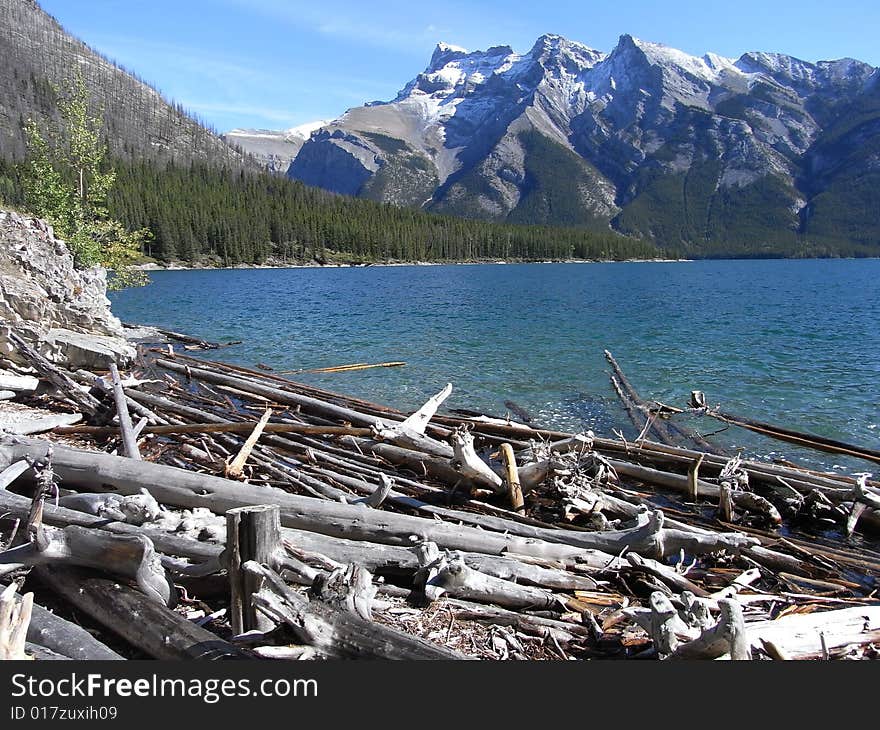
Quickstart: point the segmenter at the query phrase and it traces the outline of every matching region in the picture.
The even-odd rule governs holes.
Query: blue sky
[[[734,58],[749,50],[778,51],[811,61],[849,56],[880,66],[880,1],[838,0],[825,7],[811,0],[738,0],[734,2],[584,0],[543,2],[512,0],[418,2],[414,0],[301,2],[280,0],[41,0],[41,5],[75,35],[136,73],[222,132],[235,127],[286,128],[318,119],[334,118],[348,108],[372,100],[392,98],[407,81],[424,69],[437,42],[441,40],[475,50],[505,43],[525,53],[541,33],[557,33],[604,51],[610,50],[623,32],[699,55],[711,51]]]

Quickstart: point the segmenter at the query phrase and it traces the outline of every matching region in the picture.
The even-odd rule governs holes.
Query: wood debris
[[[449,384],[413,414],[292,381],[263,365],[255,370],[142,345],[137,367],[129,373],[66,373],[27,348],[20,349],[46,387],[27,382],[14,398],[55,411],[65,424],[37,437],[0,433],[0,583],[0,651],[36,657],[299,659],[312,657],[535,659],[659,658],[752,659],[876,658],[880,641],[878,514],[880,487],[866,475],[847,476],[741,459],[666,423],[657,408],[639,397],[609,352],[615,385],[642,436],[637,441],[545,430],[464,410],[437,412],[454,390]],[[174,334],[187,345],[213,350],[211,343]],[[85,616],[97,638],[75,624]]]

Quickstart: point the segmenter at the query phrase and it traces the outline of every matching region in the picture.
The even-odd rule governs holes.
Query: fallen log
[[[735,600],[723,598],[718,600],[720,615],[717,624],[704,630],[699,636],[688,642],[679,645],[671,654],[670,658],[679,659],[715,659],[729,653],[731,660],[750,660],[752,656],[741,607]]]
[[[0,492],[4,491],[22,475],[32,467],[26,460],[21,460],[6,467],[0,474]]]
[[[225,470],[225,477],[233,479],[239,479],[242,475],[244,466],[253,449],[261,435],[272,414],[272,410],[267,408],[260,420],[255,425],[236,456],[227,466]]]
[[[601,551],[499,533],[355,505],[336,503],[290,494],[274,488],[254,486],[153,463],[135,461],[105,454],[84,452],[59,446],[54,449],[53,463],[56,473],[65,484],[135,495],[145,488],[162,504],[191,508],[204,507],[219,515],[232,508],[260,504],[279,504],[281,511],[282,525],[340,537],[347,537],[375,542],[408,546],[427,540],[446,548],[498,555],[508,552],[541,558],[568,559],[587,566],[604,567],[615,561],[613,555]],[[18,440],[15,444],[8,439],[0,439],[0,467],[25,457],[46,458],[46,442]],[[563,539],[567,533],[559,531]]]
[[[128,409],[119,374],[118,369],[115,363],[110,363],[110,371],[112,380],[114,400],[125,454],[130,458],[139,460],[141,458]]]
[[[251,422],[229,422],[227,423],[209,423],[175,424],[156,426],[145,426],[141,432],[147,434],[162,435],[214,434],[224,433],[243,434],[252,432],[255,424]],[[282,423],[267,423],[262,430],[266,433],[272,433],[325,436],[335,436],[346,435],[368,437],[373,435],[373,429],[338,426],[318,426]],[[113,427],[91,426],[59,426],[54,429],[56,433],[66,435],[83,435],[104,436],[116,434],[119,430]]]
[[[129,643],[156,659],[196,659],[209,660],[250,658],[247,653],[188,620],[165,606],[124,585],[102,578],[95,577],[80,569],[42,566],[34,569],[41,581],[72,605]]]
[[[460,556],[440,552],[434,543],[424,543],[418,548],[421,570],[417,578],[418,584],[430,600],[435,600],[445,593],[459,598],[498,605],[504,608],[541,610],[546,609],[561,611],[567,606],[563,598],[543,589],[520,585],[484,574],[469,567]]]
[[[62,395],[77,405],[79,409],[90,415],[95,415],[101,408],[100,402],[88,393],[83,392],[75,382],[34,349],[14,332],[10,331],[8,337],[19,353],[38,372],[58,389]]]
[[[269,617],[290,627],[301,641],[308,644],[327,656],[341,658],[411,660],[464,659],[458,653],[379,624],[375,624],[352,611],[339,608],[316,596],[311,600],[290,589],[274,571],[252,561],[244,564],[243,568],[263,581],[263,588],[254,597],[255,606]]]
[[[17,585],[13,583],[5,587],[0,594],[0,660],[21,660],[29,658],[25,652],[26,637],[31,617],[33,602],[33,593],[26,593],[20,600],[16,600]]]
[[[156,365],[165,369],[194,378],[219,385],[225,385],[268,398],[276,403],[300,407],[303,411],[354,424],[382,428],[387,425],[382,419],[329,403],[318,399],[235,377],[213,372],[203,368],[185,366],[169,360],[157,359]]]
[[[642,399],[630,383],[612,354],[606,349],[604,354],[615,374],[612,378],[612,382],[618,395],[624,403],[631,418],[644,437],[646,432],[653,432],[661,443],[674,446],[683,441],[690,441],[709,453],[720,454],[724,452],[718,448],[714,446],[697,434],[688,431],[673,423],[667,421],[659,416],[655,409]],[[644,419],[644,425],[641,429],[634,418],[633,410],[641,413]]]
[[[345,372],[376,368],[385,368],[406,366],[406,362],[398,361],[374,363],[357,363],[346,365],[316,368],[303,368],[294,370],[282,371],[273,371],[278,375],[304,374],[307,373],[326,373]]]
[[[834,439],[781,427],[747,418],[726,413],[716,410],[706,409],[703,414],[716,419],[767,436],[771,438],[804,447],[831,453],[837,453],[880,464],[880,451],[854,445]]]
[[[123,660],[123,657],[98,640],[90,633],[81,627],[54,614],[41,606],[34,604],[27,636],[28,640],[66,658],[78,660]]]
[[[41,525],[38,540],[0,552],[0,576],[28,567],[51,564],[60,565],[73,565],[96,568],[135,582],[143,593],[152,599],[167,605],[171,602],[173,587],[167,578],[151,541],[142,535],[120,535],[73,526],[59,529]]]
[[[852,645],[859,646],[880,641],[880,605],[875,604],[829,611],[787,615],[775,620],[750,623],[745,625],[746,635],[753,651],[762,649],[766,642],[781,650],[787,658],[793,659],[821,657],[827,651]]]

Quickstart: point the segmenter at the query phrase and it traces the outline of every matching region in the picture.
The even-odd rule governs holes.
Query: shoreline
[[[598,264],[621,263],[688,263],[696,260],[683,258],[679,259],[650,259],[639,258],[622,260],[606,259],[582,259],[523,261],[518,260],[452,261],[435,262],[429,261],[349,263],[328,263],[324,264],[314,263],[292,264],[238,264],[230,266],[216,266],[205,264],[185,264],[178,262],[167,264],[152,263],[135,265],[130,268],[142,271],[185,271],[208,270],[315,269],[418,267],[443,266],[513,265],[524,264]]]

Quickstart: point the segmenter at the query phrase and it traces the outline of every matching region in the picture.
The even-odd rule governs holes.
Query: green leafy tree
[[[127,231],[123,225],[108,215],[108,198],[116,179],[116,172],[105,163],[107,149],[101,138],[102,118],[90,112],[89,94],[81,73],[77,73],[62,92],[58,90],[60,125],[49,124],[44,132],[32,119],[25,126],[28,154],[28,163],[24,183],[25,201],[32,211],[52,224],[57,234],[67,242],[79,267],[101,265],[110,271],[109,286],[114,289],[147,284],[147,275],[131,267],[141,256],[142,249],[151,234],[146,229]]]

